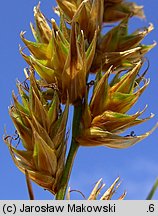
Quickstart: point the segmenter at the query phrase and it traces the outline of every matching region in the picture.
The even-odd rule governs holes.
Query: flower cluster
[[[26,88],[19,82],[17,86],[19,91],[20,101],[13,93],[13,99],[14,103],[9,109],[9,113],[11,117],[23,145],[23,149],[18,149],[11,145],[10,141],[6,138],[5,139],[13,159],[16,165],[22,172],[27,173],[30,179],[55,194],[63,187],[65,179],[68,178],[71,169],[72,155],[66,164],[66,128],[68,116],[68,109],[69,105],[73,105],[75,110],[79,106],[80,114],[74,114],[74,125],[72,137],[72,145],[85,146],[96,146],[100,145],[120,149],[129,147],[147,137],[153,130],[139,136],[135,135],[128,135],[124,136],[120,134],[130,127],[140,124],[152,118],[153,114],[147,118],[141,119],[140,117],[146,108],[131,115],[127,113],[139,99],[141,95],[149,84],[149,80],[145,78],[146,72],[141,73],[141,69],[144,61],[144,55],[153,48],[156,44],[146,45],[142,44],[142,40],[153,30],[153,25],[139,29],[129,34],[128,32],[129,20],[134,16],[144,19],[143,7],[131,2],[127,2],[123,0],[57,0],[58,5],[54,10],[60,17],[60,25],[58,26],[54,19],[48,20],[40,10],[40,3],[34,9],[35,24],[30,24],[35,41],[31,41],[25,38],[25,32],[21,32],[20,36],[30,54],[26,56],[24,48],[20,47],[20,52],[23,57],[29,66],[27,78],[30,82],[30,87]],[[90,75],[95,76],[91,91],[88,83]],[[38,73],[38,79],[35,78],[34,72]],[[109,29],[109,23],[114,25]]]
[[[43,96],[42,92],[37,83],[34,77],[33,73],[31,73],[30,78],[30,88],[24,91],[24,86],[20,83],[17,85],[22,102],[23,103],[19,103],[16,96],[13,94],[14,105],[9,108],[9,113],[15,126],[23,145],[19,150],[11,145],[11,140],[6,137],[5,141],[9,147],[13,160],[16,165],[24,174],[26,170],[30,179],[34,181],[39,185],[48,190],[54,194],[57,192],[58,184],[62,174],[64,167],[65,162],[66,144],[65,130],[67,122],[68,112],[68,102],[63,112],[60,110],[58,94],[55,90],[53,98],[49,103]]]

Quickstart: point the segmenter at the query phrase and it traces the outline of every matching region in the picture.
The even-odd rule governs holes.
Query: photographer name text
[[[65,212],[70,212],[74,213],[77,212],[96,212],[100,213],[103,212],[108,212],[108,213],[112,212],[112,213],[116,211],[116,209],[115,204],[101,205],[88,205],[80,204],[82,205],[71,204],[67,204],[67,206],[54,205],[50,205],[48,204],[40,206],[36,205],[28,205],[22,204],[21,208],[19,208],[19,212],[23,213],[30,212],[28,213],[43,212],[48,212],[61,213],[67,211]]]

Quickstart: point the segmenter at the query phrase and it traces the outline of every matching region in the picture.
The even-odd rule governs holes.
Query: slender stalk
[[[158,188],[158,180],[157,178],[149,194],[146,199],[147,200],[151,200],[153,197],[155,193]]]
[[[28,172],[25,168],[25,175],[27,187],[30,200],[34,200],[34,195],[31,183]]]
[[[56,196],[56,200],[64,200],[66,191],[70,176],[72,168],[77,151],[79,147],[78,143],[75,140],[76,137],[79,133],[79,126],[82,112],[82,108],[81,103],[77,106],[74,106],[73,124],[72,129],[72,137],[71,144],[67,159],[61,180],[59,188],[59,190]]]

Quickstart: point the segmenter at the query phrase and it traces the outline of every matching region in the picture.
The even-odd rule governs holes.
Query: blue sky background
[[[104,147],[90,148],[80,148],[76,158],[69,184],[72,189],[80,190],[87,196],[97,180],[102,177],[108,187],[117,176],[121,176],[122,184],[115,197],[116,199],[126,189],[128,193],[125,199],[145,199],[158,175],[158,130],[145,140],[131,148],[123,150],[108,149]],[[6,124],[8,133],[13,134],[14,130],[13,125],[8,114],[8,107],[11,102],[11,92],[16,89],[16,79],[24,80],[23,68],[26,67],[26,63],[19,54],[18,47],[22,43],[19,36],[21,30],[27,31],[26,36],[30,40],[32,37],[29,25],[30,21],[33,22],[33,7],[39,2],[35,0],[16,0],[12,1],[1,1],[0,14],[0,72],[0,84],[1,88],[0,93],[0,138],[4,134],[4,127]],[[11,158],[8,150],[1,138],[0,149],[0,199],[28,199],[24,175],[15,167]],[[147,103],[148,108],[144,116],[148,116],[151,112],[155,113],[155,117],[144,124],[134,128],[136,134],[140,134],[147,131],[152,128],[158,119],[158,100],[157,96],[158,88],[158,46],[147,55],[150,61],[150,68],[147,77],[150,77],[151,83],[139,101],[132,110],[132,112],[137,111],[140,107],[142,110]],[[153,40],[158,41],[158,15],[157,8],[158,4],[157,0],[148,1],[136,0],[137,4],[144,5],[146,20],[142,21],[135,18],[131,20],[131,29],[135,29],[142,26],[147,26],[149,22],[153,23],[155,27],[154,31],[149,34],[143,43],[151,44]],[[54,0],[41,0],[41,9],[48,18],[58,18],[53,13],[52,6],[56,4]],[[45,191],[41,188],[33,184],[36,199],[52,199],[52,195]],[[73,192],[72,197],[75,199],[81,199],[81,195]],[[153,198],[158,199],[158,191]]]

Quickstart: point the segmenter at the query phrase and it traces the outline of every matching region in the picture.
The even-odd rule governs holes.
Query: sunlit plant
[[[131,114],[127,113],[139,99],[142,94],[149,84],[150,80],[145,77],[147,70],[143,71],[141,69],[145,61],[144,55],[151,50],[156,44],[145,45],[141,42],[154,28],[152,24],[147,27],[137,30],[130,34],[128,32],[129,20],[134,16],[144,19],[143,7],[131,2],[127,2],[123,0],[57,0],[57,7],[53,10],[61,17],[59,26],[54,19],[48,20],[45,15],[41,12],[39,3],[34,9],[34,13],[35,23],[30,25],[35,41],[29,41],[25,36],[25,32],[21,32],[20,35],[25,47],[20,47],[20,52],[24,59],[28,65],[24,70],[27,79],[23,83],[18,82],[17,87],[19,93],[17,97],[13,92],[13,103],[9,109],[9,114],[15,126],[17,137],[5,136],[4,140],[8,147],[13,160],[16,166],[25,174],[29,191],[30,199],[34,198],[30,180],[34,182],[52,193],[56,199],[70,199],[70,189],[68,190],[68,183],[77,150],[81,146],[102,146],[119,149],[123,149],[132,146],[150,135],[155,128],[141,135],[135,135],[133,132],[127,136],[123,134],[128,129],[132,127],[145,122],[153,117],[153,114],[145,118],[139,118],[147,109]],[[118,177],[108,190],[99,198],[98,197],[104,186],[99,179],[89,197],[85,198],[91,200],[97,199],[106,200],[111,199],[119,185],[119,178]],[[69,116],[69,106],[73,106],[72,136],[70,139],[70,148],[66,147],[69,146],[68,139],[67,123]],[[112,27],[106,31],[104,30],[110,23]],[[14,146],[13,140],[18,140],[18,145]],[[124,199],[126,193],[123,193],[119,199]],[[29,55],[25,54],[26,47],[29,51]],[[69,149],[68,155],[65,153]]]

